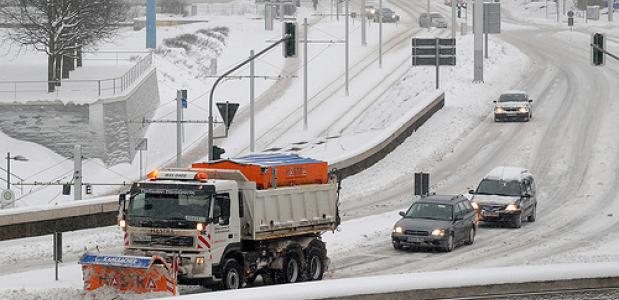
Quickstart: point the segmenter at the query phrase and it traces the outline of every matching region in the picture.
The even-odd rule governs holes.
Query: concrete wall
[[[140,124],[128,124],[127,120],[139,120],[143,117],[151,118],[159,104],[159,94],[155,68],[151,68],[133,90],[125,95],[113,98],[100,99],[93,103],[76,105],[72,103],[64,104],[59,101],[50,101],[19,103],[0,104],[0,129],[10,137],[40,144],[65,157],[72,158],[75,144],[82,144],[84,156],[90,158],[100,158],[108,165],[113,165],[125,162],[131,162],[135,153],[134,148],[136,140],[144,135],[146,128]]]

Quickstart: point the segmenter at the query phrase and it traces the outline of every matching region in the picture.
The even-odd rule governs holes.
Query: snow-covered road
[[[530,57],[532,63],[526,77],[512,88],[528,91],[534,100],[533,119],[527,123],[494,123],[490,113],[475,127],[464,135],[461,142],[448,154],[425,170],[431,173],[432,189],[438,193],[461,193],[476,185],[489,170],[501,164],[528,167],[536,177],[538,192],[538,220],[534,223],[526,223],[521,229],[515,230],[482,226],[475,244],[448,254],[399,252],[391,248],[388,229],[368,240],[366,246],[335,254],[333,260],[335,267],[333,277],[348,277],[361,275],[411,272],[471,267],[499,266],[582,261],[618,261],[619,255],[599,254],[591,251],[613,241],[612,231],[619,225],[619,204],[615,200],[619,195],[619,162],[616,154],[619,147],[615,129],[619,126],[619,104],[612,100],[619,94],[619,87],[616,83],[619,69],[614,61],[601,68],[593,68],[590,62],[589,35],[548,26],[538,28],[507,30],[499,36]],[[346,201],[374,204],[373,213],[398,209],[410,198],[410,177],[393,179],[389,193],[381,192]],[[410,161],[395,152],[375,167],[387,166],[390,159],[414,170],[427,165],[422,163],[423,157]],[[417,133],[435,128],[442,114],[454,114],[454,111],[442,111]],[[350,215],[364,215],[369,213],[366,207],[355,205]],[[415,133],[403,146],[415,140]]]

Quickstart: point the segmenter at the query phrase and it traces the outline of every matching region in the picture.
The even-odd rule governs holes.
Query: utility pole
[[[487,7],[485,8],[484,9],[484,15],[483,19],[484,25],[484,40],[485,38],[484,47],[484,56],[487,60],[488,58],[488,44],[489,26],[489,18],[488,14],[490,8],[489,5],[483,5]]]
[[[484,30],[483,21],[483,1],[474,1],[473,13],[474,43],[474,78],[473,82],[483,83],[483,34]]]
[[[427,13],[429,18],[431,7],[430,9],[431,4],[430,6],[430,0],[427,0]],[[429,23],[428,25],[428,31],[430,31],[430,27],[431,27]]]
[[[182,109],[182,95],[181,90],[177,90],[177,99],[176,97],[177,103],[177,148],[176,163],[176,167],[179,168],[181,167],[182,143],[181,139],[182,131],[182,115],[181,117]]]
[[[75,145],[74,150],[74,178],[73,176],[74,182],[74,200],[82,200],[82,152],[81,145]]]
[[[255,76],[255,69],[253,57],[254,57],[254,52],[253,48],[250,52],[250,58],[252,59],[250,63],[250,152],[254,153],[255,149],[255,93],[255,82],[254,84]]]
[[[362,46],[367,46],[367,42],[366,31],[367,31],[366,26],[367,13],[366,12],[366,0],[362,0],[362,4],[360,12],[361,20],[361,42]]]
[[[545,18],[548,18],[548,0],[545,0]]]
[[[349,96],[349,0],[344,0],[345,2],[345,57],[345,88],[346,96]]]
[[[7,164],[6,162],[7,168],[7,176],[6,180],[7,184],[7,190],[10,190],[11,188],[11,183],[10,162],[11,159],[10,152],[7,152],[7,157],[6,155]]]
[[[561,22],[560,5],[560,1],[558,0],[556,2],[556,19],[557,23],[560,23]]]
[[[456,4],[457,0],[451,0],[452,16],[452,38],[456,39],[456,26],[457,28],[456,16],[457,12],[456,11]]]
[[[336,21],[340,22],[339,21],[340,9],[340,1],[342,0],[335,0],[336,4]]]
[[[303,78],[303,129],[306,130],[308,129],[308,68],[308,25],[307,18],[304,18],[303,29],[304,27],[304,37],[303,60],[303,71],[304,69]]]
[[[608,17],[609,15],[608,21],[613,23],[614,5],[615,0],[609,0],[608,5]]]
[[[379,0],[379,7],[378,11],[379,23],[379,68],[382,68],[382,23],[382,12],[381,14],[382,8],[382,0]],[[428,2],[429,4],[429,0],[428,0]]]

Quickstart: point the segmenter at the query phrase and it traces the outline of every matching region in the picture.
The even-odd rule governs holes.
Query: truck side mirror
[[[474,194],[475,192],[475,190],[471,189],[469,189],[468,192],[470,194]]]
[[[497,101],[495,100],[493,100],[493,103],[497,103]]]
[[[533,99],[529,99],[528,102],[531,103],[533,102]]]
[[[405,216],[405,212],[404,211],[400,211],[399,214],[400,216],[404,217]]]
[[[127,194],[123,193],[119,195],[119,210],[125,211],[126,209],[126,195]]]

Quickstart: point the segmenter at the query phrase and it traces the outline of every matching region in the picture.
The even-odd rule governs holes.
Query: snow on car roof
[[[510,90],[503,93],[504,94],[528,94],[524,91],[520,90]]]
[[[486,175],[484,179],[490,179],[506,181],[516,181],[527,175],[529,175],[529,171],[527,169],[519,167],[504,166],[500,166],[495,168]]]

